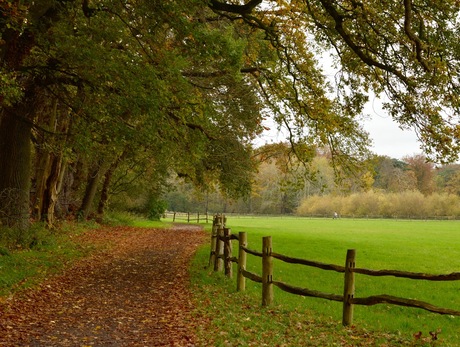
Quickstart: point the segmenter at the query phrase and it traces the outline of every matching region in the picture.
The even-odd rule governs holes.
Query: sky
[[[373,144],[370,150],[375,154],[388,156],[392,158],[401,159],[408,156],[423,154],[414,130],[402,130],[394,120],[383,110],[379,99],[371,94],[369,97],[369,101],[364,107],[363,114],[371,116],[362,123],[364,129],[368,132]],[[287,137],[286,134],[280,133],[276,130],[277,126],[268,121],[264,125],[268,126],[271,130],[264,133],[262,138],[256,141],[256,144],[260,145],[267,143],[286,141]],[[335,69],[332,66],[332,60],[328,54],[324,53],[318,62],[329,79],[333,86],[334,82]]]
[[[388,156],[392,158],[401,159],[405,157],[423,153],[414,131],[410,130],[403,130],[399,128],[398,124],[388,115],[382,109],[379,101],[376,99],[370,101],[366,106],[363,113],[369,115],[369,118],[362,122],[364,129],[368,132],[373,144],[371,151],[376,154]],[[264,133],[261,139],[255,142],[259,145],[266,143],[273,143],[286,141],[287,137],[285,133],[276,131],[276,125],[271,124],[268,120],[263,124],[271,129]]]
[[[401,159],[407,156],[413,156],[417,154],[422,154],[423,152],[420,148],[420,143],[417,139],[415,132],[412,130],[403,130],[399,128],[398,123],[392,120],[392,118],[382,110],[381,105],[378,99],[371,100],[366,106],[364,113],[369,114],[371,118],[363,122],[363,126],[366,131],[368,131],[373,142],[373,146],[370,150],[379,155],[385,155],[394,158]]]

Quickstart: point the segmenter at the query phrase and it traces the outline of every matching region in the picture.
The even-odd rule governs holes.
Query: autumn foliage
[[[446,193],[436,193],[426,196],[418,191],[406,191],[398,193],[390,193],[369,191],[367,192],[357,193],[346,196],[323,195],[323,196],[316,195],[305,198],[301,203],[296,212],[300,216],[315,216],[332,217],[333,213],[335,212],[344,217],[368,217],[391,218],[459,218],[460,214],[460,196]]]

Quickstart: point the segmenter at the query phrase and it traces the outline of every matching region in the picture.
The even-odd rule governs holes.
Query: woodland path
[[[188,289],[188,268],[191,258],[199,245],[205,241],[206,235],[199,226],[178,225],[169,230],[124,227],[104,228],[85,233],[78,241],[83,244],[104,245],[103,249],[79,261],[60,275],[48,279],[37,288],[15,296],[0,306],[0,346],[112,346],[195,346],[194,328],[198,323],[191,313],[193,306]]]

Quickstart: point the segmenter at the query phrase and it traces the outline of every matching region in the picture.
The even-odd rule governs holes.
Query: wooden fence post
[[[237,285],[237,291],[245,291],[246,281],[246,280],[242,273],[242,270],[246,270],[247,255],[245,249],[244,251],[243,247],[247,247],[247,236],[246,232],[239,232],[239,239],[238,262]]]
[[[273,300],[273,282],[272,284],[273,276],[273,260],[271,255],[272,251],[272,236],[268,236],[263,238],[262,259],[262,306],[267,306],[272,304]]]
[[[174,212],[173,215],[173,222],[175,222],[176,214],[176,212]]]
[[[355,262],[356,250],[350,248],[347,252],[345,267],[344,282],[343,308],[343,316],[342,323],[344,326],[348,326],[352,324],[353,320],[353,305],[350,300],[354,297],[355,287],[355,275],[353,271],[355,267]]]
[[[217,227],[216,244],[215,254],[214,271],[220,271],[222,270],[223,260],[222,258],[223,254],[223,243],[222,239],[223,235],[223,224],[218,223]]]
[[[215,263],[216,252],[217,238],[217,230],[218,226],[217,221],[217,216],[215,216],[213,222],[211,236],[211,240],[210,255],[208,265],[208,267]]]
[[[225,275],[229,278],[232,278],[233,273],[232,254],[231,228],[224,228],[224,271]]]

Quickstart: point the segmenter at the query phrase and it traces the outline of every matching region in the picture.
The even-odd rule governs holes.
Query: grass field
[[[242,230],[248,232],[248,247],[260,252],[262,236],[273,236],[273,251],[289,256],[329,263],[344,265],[347,249],[357,249],[356,267],[379,270],[386,269],[442,274],[460,271],[460,246],[459,242],[460,230],[460,223],[453,221],[360,220],[338,219],[308,219],[289,217],[266,218],[232,217],[227,220],[227,226],[235,234]],[[442,330],[438,337],[445,343],[439,345],[460,346],[460,317],[444,316],[418,309],[393,306],[383,304],[374,306],[355,306],[354,325],[368,329],[385,331],[410,337],[420,331],[427,337],[430,331]],[[460,310],[460,281],[448,282],[419,281],[389,277],[371,277],[356,274],[356,297],[384,294],[421,300],[442,307]],[[343,294],[343,274],[296,265],[288,264],[274,260],[274,279],[300,287],[336,294]],[[275,287],[275,305],[282,305],[283,309],[293,312],[300,309],[306,309],[314,314],[340,323],[343,304],[314,298],[306,298],[285,293]],[[261,259],[248,255],[248,270],[261,274]],[[260,298],[261,286],[248,280],[247,285],[247,295]]]

